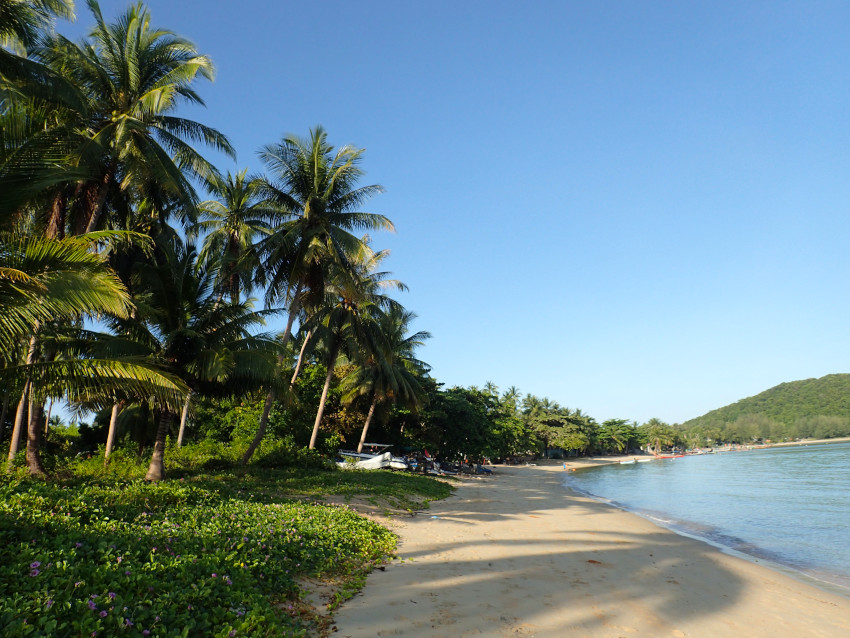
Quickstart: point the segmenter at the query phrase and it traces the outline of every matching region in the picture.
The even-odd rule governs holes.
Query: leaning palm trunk
[[[241,464],[246,466],[264,438],[269,416],[276,397],[275,389],[271,389],[267,395],[257,431],[254,438],[241,459]],[[281,340],[281,347],[285,347],[291,335],[292,327],[298,312],[298,303],[293,303],[289,316],[286,328]],[[283,355],[278,358],[278,364],[283,363]]]
[[[116,402],[113,406],[110,421],[105,451],[104,466],[108,465],[108,460],[113,449],[118,416],[121,409],[122,402]]]
[[[364,425],[358,446],[357,452],[361,453],[365,442],[368,430],[376,408],[377,400],[377,392],[373,397]]]
[[[189,411],[192,395],[191,389],[187,394],[183,408],[177,442],[177,446],[179,449],[182,445]]]
[[[336,360],[339,349],[339,343],[335,343],[332,348],[331,355],[329,359],[328,369],[316,417],[314,424],[309,445],[309,449],[315,449],[319,429],[326,403],[328,393],[332,378]]]
[[[302,368],[304,356],[311,337],[312,336],[309,330],[306,335],[298,356],[295,369],[291,378],[289,388],[291,393]]]
[[[164,460],[167,436],[173,419],[173,415],[167,408],[163,408],[160,417],[151,461],[145,479],[147,481],[159,481],[165,479]]]

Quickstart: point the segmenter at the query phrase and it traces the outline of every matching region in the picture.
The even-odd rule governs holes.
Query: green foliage
[[[745,443],[761,439],[770,439],[776,441],[810,437],[829,438],[850,435],[850,374],[833,374],[819,378],[783,383],[752,397],[746,398],[728,406],[714,410],[702,416],[683,423],[682,428],[686,431],[696,430],[710,432],[709,436],[719,431],[723,440],[730,442]]]
[[[656,418],[652,418],[647,422],[641,425],[639,429],[642,431],[642,439],[653,449],[655,453],[660,453],[663,449],[675,444],[678,438],[678,433],[672,426]]]
[[[431,452],[446,460],[453,460],[467,456],[475,457],[487,453],[489,446],[488,436],[492,427],[492,422],[488,416],[489,396],[476,389],[467,389],[454,387],[444,392],[439,392],[432,396],[425,414],[426,427],[422,432],[423,443],[430,446]]]
[[[388,531],[345,508],[322,506],[286,500],[278,495],[290,488],[305,494],[317,490],[327,493],[367,490],[408,494],[428,479],[409,476],[399,482],[392,473],[378,473],[377,480],[395,482],[393,487],[366,484],[375,480],[366,473],[347,484],[346,473],[324,471],[301,479],[291,476],[289,485],[282,474],[254,485],[224,480],[218,475],[189,482],[168,482],[152,485],[137,481],[108,480],[51,484],[6,478],[0,485],[0,631],[5,635],[140,635],[146,630],[153,636],[195,635],[226,636],[304,635],[306,629],[296,615],[285,613],[299,594],[298,578],[359,575],[363,566],[384,560],[395,548],[395,537]]]

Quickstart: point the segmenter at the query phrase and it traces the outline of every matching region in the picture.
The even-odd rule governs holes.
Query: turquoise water
[[[613,464],[566,474],[565,482],[572,488],[641,515],[667,527],[756,558],[765,559],[833,586],[846,595],[850,595],[850,442],[722,453],[623,465]]]

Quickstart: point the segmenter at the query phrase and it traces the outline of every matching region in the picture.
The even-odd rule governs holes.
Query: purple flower
[[[31,569],[37,569],[42,564],[38,561],[35,561],[30,564]]]
[[[101,611],[99,615],[100,615],[101,618],[105,618],[108,614],[108,612],[104,610],[105,611]]]
[[[119,563],[120,564],[123,560],[123,556],[118,556],[117,559],[117,563]]]
[[[126,576],[130,576],[131,575],[131,571],[129,570],[125,570],[125,572],[124,572]]]
[[[76,548],[80,548],[82,547],[82,543],[80,542],[76,542],[75,544]]]
[[[217,578],[217,573],[213,573],[211,574],[212,578]]]
[[[114,599],[116,596],[117,595],[113,592],[109,592],[108,595],[110,599]]]
[[[89,608],[92,610],[96,610],[98,608],[93,600],[89,600],[88,603]]]
[[[143,637],[144,636],[146,636],[150,635],[150,631],[148,629],[144,629],[142,632]]]
[[[32,569],[30,573],[31,578],[32,577],[35,577],[39,575],[40,571],[37,569]]]
[[[231,630],[229,633],[229,635],[231,638],[235,636],[236,636],[236,630]]]
[[[46,607],[49,609],[53,606],[54,602],[54,600],[53,599],[49,599],[46,604]]]
[[[124,618],[124,622],[125,626],[129,627],[134,625],[134,623],[128,618]]]

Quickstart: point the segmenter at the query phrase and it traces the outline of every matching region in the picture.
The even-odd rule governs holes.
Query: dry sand
[[[482,636],[597,637],[670,637],[847,638],[850,634],[850,598],[828,593],[761,565],[724,553],[710,545],[667,531],[638,516],[581,496],[562,487],[563,467],[559,466],[497,467],[495,477],[464,480],[454,496],[396,525],[402,560],[370,575],[364,590],[335,613],[337,636],[360,638],[379,636],[451,637]]]

